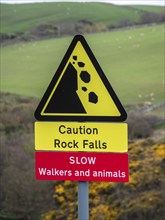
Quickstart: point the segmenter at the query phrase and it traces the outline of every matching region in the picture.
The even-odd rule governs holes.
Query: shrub
[[[127,120],[129,131],[129,138],[132,139],[146,138],[152,135],[155,127],[160,121],[160,119],[158,117],[150,115],[151,116],[147,116],[141,113],[142,114],[137,113],[133,113],[129,115]]]
[[[141,23],[144,24],[149,23],[153,23],[162,22],[164,19],[164,14],[163,13],[161,14],[162,13],[149,12],[145,12],[141,17]]]

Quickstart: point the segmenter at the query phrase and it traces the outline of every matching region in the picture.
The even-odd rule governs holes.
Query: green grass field
[[[134,21],[138,21],[145,10],[150,11],[160,12],[162,9],[162,7],[150,7],[142,8],[126,6],[117,6],[109,4],[97,3],[71,3],[64,2],[59,3],[55,3],[25,4],[17,5],[19,4],[13,5],[1,4],[1,12],[0,16],[1,20],[1,33],[7,33],[9,34],[17,32],[28,32],[38,26],[42,24],[50,23],[57,24],[65,23],[74,24],[83,19],[96,23],[101,23],[105,24],[109,26],[118,24],[124,20]]]
[[[164,13],[164,7],[160,6],[156,6],[142,5],[138,5],[134,6],[130,6],[135,9],[136,7],[136,9],[145,11],[150,12],[160,13]]]
[[[143,103],[146,101],[150,101],[154,103],[162,102],[164,98],[163,88],[164,88],[163,80],[164,74],[164,25],[156,25],[154,26],[124,30],[102,33],[87,35],[85,37],[91,48],[95,56],[114,89],[121,100],[125,104]],[[37,97],[41,98],[53,76],[61,61],[73,37],[67,37],[28,43],[22,43],[1,48],[1,91],[5,91],[25,95]]]

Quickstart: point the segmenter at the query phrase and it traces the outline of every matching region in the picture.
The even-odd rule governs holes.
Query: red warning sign
[[[90,181],[111,182],[128,182],[128,153],[104,153],[70,152],[36,152],[36,178],[39,180],[61,180],[84,181]]]

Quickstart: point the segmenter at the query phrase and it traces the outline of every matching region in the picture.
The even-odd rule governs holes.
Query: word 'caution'
[[[35,122],[35,149],[38,150],[64,151],[75,151],[112,152],[127,152],[128,148],[128,136],[127,132],[128,128],[126,123],[96,123],[62,122]]]

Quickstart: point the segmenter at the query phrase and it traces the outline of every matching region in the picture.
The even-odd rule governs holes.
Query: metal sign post
[[[89,183],[87,182],[78,182],[78,220],[88,220],[89,218],[89,198],[88,189]]]

